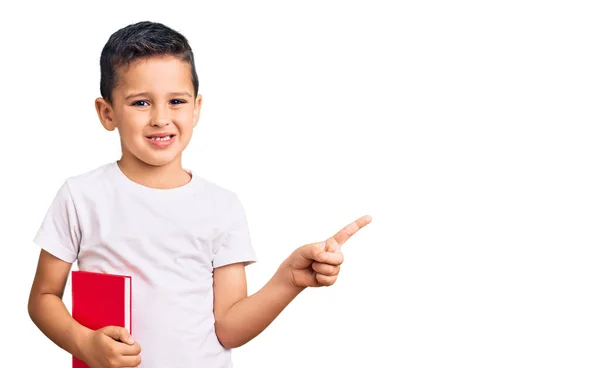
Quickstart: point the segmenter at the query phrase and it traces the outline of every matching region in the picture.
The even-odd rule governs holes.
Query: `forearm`
[[[292,285],[281,278],[276,274],[264,287],[254,294],[243,299],[234,304],[223,317],[217,320],[215,324],[217,336],[222,345],[227,348],[235,348],[243,345],[251,340],[268,327],[271,323],[283,310],[303,289]]]
[[[82,354],[82,343],[91,331],[91,330],[83,326],[72,318],[62,300],[57,296],[53,294],[39,294],[31,297],[28,307],[29,315],[36,326],[51,340],[57,345],[74,356],[81,358]]]

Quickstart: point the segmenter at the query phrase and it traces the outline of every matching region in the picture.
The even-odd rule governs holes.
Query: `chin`
[[[168,165],[180,159],[182,151],[185,147],[180,144],[176,144],[160,149],[149,147],[144,144],[135,144],[128,146],[123,145],[123,150],[128,152],[128,156],[133,156],[140,162],[149,166],[159,167]]]
[[[161,166],[165,166],[169,164],[178,159],[179,155],[177,154],[164,152],[158,155],[156,154],[149,154],[137,156],[140,160],[150,166],[160,167]]]

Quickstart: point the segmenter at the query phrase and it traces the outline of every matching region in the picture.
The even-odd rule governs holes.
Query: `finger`
[[[128,367],[138,367],[141,363],[141,358],[138,354],[134,356],[125,356],[121,357],[119,366]]]
[[[315,244],[310,244],[300,247],[294,251],[289,259],[290,261],[290,266],[294,269],[304,269],[308,267],[319,257],[321,253],[324,253],[323,247],[317,243]]]
[[[327,243],[326,248],[327,251],[336,251],[352,236],[362,228],[370,223],[372,219],[369,215],[365,215],[345,227],[330,238],[325,242]]]
[[[121,355],[129,356],[133,356],[138,355],[141,353],[141,346],[137,343],[132,344],[134,345],[121,344],[121,345],[118,350]]]
[[[125,328],[116,326],[108,326],[103,330],[104,334],[112,338],[112,339],[120,341],[127,344],[134,344],[135,342],[133,338]]]
[[[299,250],[300,255],[304,260],[303,267],[306,267],[320,256],[321,253],[325,253],[323,247],[318,244],[322,243],[314,243],[316,244],[311,244],[303,246]]]
[[[316,259],[315,260],[320,263],[323,263],[335,266],[339,266],[343,263],[344,259],[343,253],[340,251],[336,252],[323,252],[317,255]]]
[[[322,263],[316,262],[315,261],[312,265],[313,270],[319,274],[321,274],[327,276],[333,276],[338,275],[339,271],[340,271],[340,267]]]
[[[325,286],[330,286],[334,284],[337,279],[337,276],[328,276],[320,274],[316,274],[316,278],[320,285]]]

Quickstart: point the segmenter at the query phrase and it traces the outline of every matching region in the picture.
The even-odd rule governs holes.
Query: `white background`
[[[194,49],[204,102],[199,125],[184,159],[185,166],[236,192],[244,202],[260,262],[247,269],[251,293],[261,287],[293,248],[324,239],[357,217],[369,213],[374,221],[344,246],[346,259],[338,283],[329,288],[307,290],[259,337],[233,352],[235,367],[404,367],[596,367],[600,365],[599,169],[600,14],[591,1],[518,1],[301,1],[75,2],[4,2],[0,11],[2,161],[0,207],[2,241],[0,339],[2,366],[70,367],[70,357],[47,340],[28,318],[26,303],[39,252],[31,241],[62,180],[119,158],[118,133],[103,131],[94,111],[94,100],[99,94],[99,55],[111,32],[134,21],[160,21],[186,34]]]

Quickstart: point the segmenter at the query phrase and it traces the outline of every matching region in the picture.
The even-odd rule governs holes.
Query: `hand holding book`
[[[116,326],[108,326],[91,332],[82,344],[82,352],[84,357],[84,361],[90,368],[136,367],[141,363],[140,355],[141,349],[140,345],[136,342],[125,328]]]

